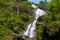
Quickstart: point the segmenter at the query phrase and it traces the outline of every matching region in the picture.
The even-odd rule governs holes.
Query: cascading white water
[[[37,7],[38,6],[36,6],[33,4],[32,3],[32,7],[36,8],[35,9],[37,8],[37,9],[35,13],[35,20],[31,23],[29,24],[27,29],[24,33],[23,35],[27,36],[31,38],[34,37],[34,36],[36,32],[36,24],[37,20],[40,16],[45,15],[45,12],[42,10],[38,8]]]

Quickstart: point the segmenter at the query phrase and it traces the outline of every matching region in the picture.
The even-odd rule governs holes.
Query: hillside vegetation
[[[33,10],[32,12],[33,8],[31,7],[31,3],[26,1],[21,2],[17,2],[14,0],[0,0],[0,40],[19,40],[17,38],[20,36],[21,36],[21,35],[26,29],[29,23],[32,22],[33,18],[34,18],[33,15]],[[15,36],[15,34],[18,35],[19,35],[19,36]]]
[[[36,22],[37,26],[37,28],[36,26],[37,30],[36,33],[37,31],[37,37],[36,35],[37,39],[38,40],[60,40],[60,10],[59,12],[60,8],[60,4],[59,6],[60,2],[60,0],[53,0],[50,2],[43,2],[42,0],[38,6],[43,9],[44,7],[45,9],[46,10],[48,11],[45,16],[43,16],[39,17],[37,24]],[[43,6],[46,4],[46,7]],[[47,9],[45,8],[47,7]]]
[[[31,4],[32,6],[32,3],[27,1],[27,0],[20,1],[14,0],[0,0],[0,40],[21,40],[19,39],[18,39],[24,32],[27,28],[29,23],[31,23],[34,19],[34,11],[32,11],[36,9],[32,8]],[[53,0],[50,2],[46,2],[40,1],[40,3],[38,4],[36,4],[39,8],[45,10],[46,11],[46,15],[39,17],[36,24],[36,36],[34,40],[36,39],[39,40],[60,40],[60,0]],[[30,40],[29,38],[28,40]],[[33,39],[32,38],[32,40],[33,40]]]

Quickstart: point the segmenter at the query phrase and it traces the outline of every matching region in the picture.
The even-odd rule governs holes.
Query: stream
[[[37,6],[33,4],[32,3],[32,7],[34,7],[36,9],[35,14],[35,18],[33,22],[29,24],[27,29],[24,33],[24,34],[22,35],[27,36],[31,38],[35,36],[36,32],[36,24],[37,20],[40,16],[45,15],[45,11],[44,11],[41,9],[37,8]]]

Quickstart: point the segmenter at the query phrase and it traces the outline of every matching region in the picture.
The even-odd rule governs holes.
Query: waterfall
[[[32,6],[33,7],[36,9],[35,14],[35,18],[33,22],[29,24],[27,29],[24,33],[23,35],[27,36],[31,38],[35,36],[34,35],[36,34],[36,24],[37,20],[40,16],[45,15],[45,12],[42,10],[38,8],[37,9],[37,5],[36,7],[33,3]]]

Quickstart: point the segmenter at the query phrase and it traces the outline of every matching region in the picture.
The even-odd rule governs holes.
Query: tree
[[[27,0],[16,0],[14,1],[20,2],[25,1],[29,1]]]
[[[47,2],[47,0],[44,1]]]

